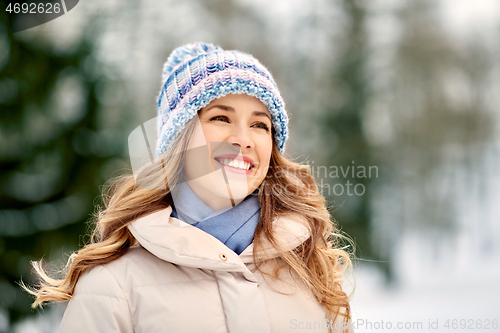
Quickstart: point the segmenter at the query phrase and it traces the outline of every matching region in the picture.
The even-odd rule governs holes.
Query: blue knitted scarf
[[[234,207],[231,207],[219,212],[215,212],[202,201],[191,189],[186,183],[182,183],[179,193],[174,198],[174,204],[171,216],[177,218],[198,228],[210,234],[219,240],[232,250],[239,255],[252,243],[256,227],[259,221],[260,213],[260,207],[258,199],[255,196],[251,195]]]

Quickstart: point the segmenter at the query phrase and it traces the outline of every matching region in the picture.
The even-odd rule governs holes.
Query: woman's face
[[[185,174],[189,185],[196,195],[214,210],[218,210],[230,206],[230,199],[234,199],[233,205],[239,203],[262,183],[268,171],[273,143],[271,116],[266,106],[257,98],[242,94],[230,94],[213,101],[199,111],[198,116],[201,129],[195,130],[188,147],[188,151],[208,151],[208,153],[194,154],[186,154]],[[208,170],[213,172],[207,173],[200,170]]]

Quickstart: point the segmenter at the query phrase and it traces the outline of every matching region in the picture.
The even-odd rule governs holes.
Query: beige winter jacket
[[[294,285],[269,281],[269,277],[264,278],[256,268],[252,258],[253,243],[239,256],[210,234],[170,216],[172,208],[167,208],[136,220],[128,226],[138,243],[129,249],[125,255],[110,263],[96,267],[81,276],[64,315],[59,331],[63,333],[98,332],[150,333],[155,332],[191,333],[210,332],[250,333],[289,332],[328,332],[324,309],[305,288],[300,288],[283,269],[282,277]],[[287,217],[276,220],[274,226],[280,242],[288,250],[294,249],[309,237],[308,230],[298,218]],[[277,252],[269,245],[261,260],[278,256]],[[287,295],[274,291],[272,287],[293,295]]]

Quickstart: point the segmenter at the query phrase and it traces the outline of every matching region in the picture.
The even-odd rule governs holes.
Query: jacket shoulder
[[[106,267],[106,265],[99,265],[94,267],[88,271],[84,272],[80,278],[79,278],[75,288],[74,296],[89,295],[98,295],[125,300],[126,300],[121,289],[113,275]]]
[[[113,276],[104,265],[99,265],[83,273],[77,283],[72,297],[67,306],[58,331],[60,333],[74,333],[97,332],[122,333],[133,333],[133,325],[127,300],[120,287]]]
[[[123,291],[124,295],[128,298],[131,291],[144,286],[149,286],[173,283],[178,282],[185,282],[203,279],[213,279],[213,276],[202,270],[192,268],[178,265],[162,259],[156,256],[140,245],[135,245],[127,250],[123,256],[109,263],[103,265],[102,269],[105,269],[113,278],[113,279]],[[106,273],[98,271],[96,275],[98,274],[104,278]]]
[[[104,296],[119,298],[125,300],[120,284],[118,281],[118,276],[124,268],[142,260],[147,255],[143,249],[139,247],[132,247],[123,256],[109,263],[98,265],[83,273],[78,280],[75,290],[75,294],[79,295],[88,294],[96,294]]]

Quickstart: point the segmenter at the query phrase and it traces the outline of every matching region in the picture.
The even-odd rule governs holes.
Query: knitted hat
[[[275,132],[275,141],[282,155],[288,136],[288,119],[284,102],[270,73],[259,61],[249,54],[238,51],[226,51],[219,47],[211,44],[197,43],[186,45],[178,48],[173,51],[163,66],[162,85],[157,101],[157,121],[158,139],[156,147],[156,157],[161,156],[169,147],[185,126],[196,114],[202,108],[208,105],[211,101],[229,94],[246,94],[258,98],[268,109],[272,117],[272,121]]]

